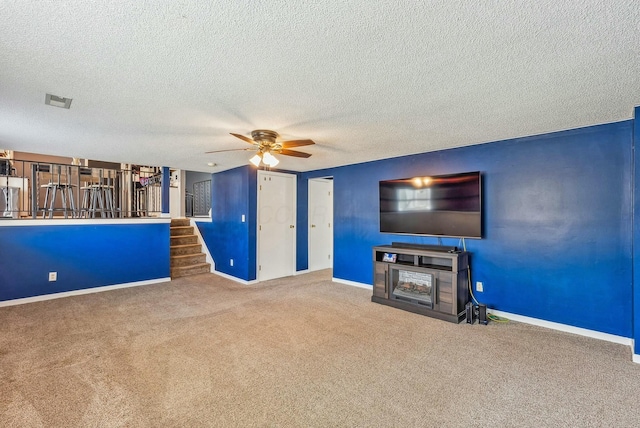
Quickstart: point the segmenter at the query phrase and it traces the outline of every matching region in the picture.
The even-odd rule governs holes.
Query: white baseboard
[[[629,338],[596,331],[554,322],[539,319],[501,311],[490,309],[487,311],[495,315],[515,321],[547,328],[611,342],[633,347],[633,339]],[[371,285],[333,277],[331,281],[348,285],[371,290],[373,285]],[[634,354],[634,362],[640,363],[640,355]]]
[[[632,346],[633,340],[629,338],[610,334],[563,324],[515,314],[491,309],[488,309],[488,312],[511,320],[538,326],[579,335],[607,341],[624,345]]]
[[[196,223],[196,219],[192,218],[190,220],[190,224],[194,229],[194,233],[198,238],[201,245],[202,250],[205,254],[206,258],[206,262],[210,263],[210,273],[216,273],[215,268],[215,262],[212,257],[204,239],[203,238]]]
[[[333,277],[332,280],[334,282],[365,289],[372,290],[372,285],[342,279]]]
[[[212,273],[222,277],[244,285],[252,285],[257,283],[260,281],[256,280],[248,281],[240,279],[231,275],[227,274],[217,271],[213,271]]]
[[[615,343],[630,346],[633,350],[633,339],[625,337],[596,331],[568,325],[539,319],[501,311],[489,309],[488,312],[507,319],[528,324],[579,335]],[[370,290],[372,289],[372,285],[346,280],[334,277],[331,281]],[[634,353],[633,361],[640,364],[640,355]]]
[[[171,281],[171,277],[161,278],[127,283],[96,287],[57,293],[42,295],[4,301],[0,301],[0,307],[4,307],[24,304],[61,298],[95,293],[119,289],[128,288],[146,285],[149,285]]]

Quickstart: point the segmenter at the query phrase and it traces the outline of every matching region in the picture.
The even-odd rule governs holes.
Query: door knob
[[[317,226],[313,224],[312,223],[311,228],[315,228]]]

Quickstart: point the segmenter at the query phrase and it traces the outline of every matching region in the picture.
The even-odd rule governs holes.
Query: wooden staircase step
[[[171,236],[192,235],[194,234],[194,230],[193,226],[171,226],[170,229],[170,234]]]
[[[191,244],[197,244],[198,242],[198,237],[195,235],[179,235],[175,236],[170,236],[170,245],[173,246],[177,246]]]
[[[175,218],[171,220],[171,224],[170,225],[171,227],[186,226],[190,226],[190,219],[186,218]]]
[[[171,219],[170,232],[170,270],[171,278],[176,278],[193,275],[207,273],[211,272],[211,265],[206,262],[206,256],[202,251],[202,245],[199,238],[194,232],[194,226],[191,226],[190,219],[184,218]]]
[[[174,245],[170,246],[170,254],[173,258],[173,256],[187,255],[196,254],[200,254],[202,250],[201,244],[195,243],[196,244]]]
[[[206,255],[202,253],[196,253],[194,254],[172,255],[170,259],[170,267],[187,266],[191,266],[201,264],[206,262]]]
[[[210,263],[201,263],[196,265],[186,266],[181,266],[171,267],[171,278],[177,278],[186,276],[199,274],[206,273],[210,272]]]

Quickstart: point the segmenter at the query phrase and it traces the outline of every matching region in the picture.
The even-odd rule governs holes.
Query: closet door
[[[257,233],[258,257],[258,280],[263,281],[295,274],[296,238],[296,214],[295,210],[296,204],[296,175],[262,171],[258,171],[258,229]]]
[[[309,263],[308,270],[312,271],[331,268],[333,267],[333,181],[326,179],[311,179],[308,183],[308,253]]]

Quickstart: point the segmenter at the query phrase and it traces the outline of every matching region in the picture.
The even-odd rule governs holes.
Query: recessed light
[[[45,97],[45,104],[53,106],[62,108],[69,109],[72,101],[72,99],[58,96],[50,94],[47,93]]]
[[[213,162],[210,162],[206,164],[211,167],[215,167],[217,164]]]

